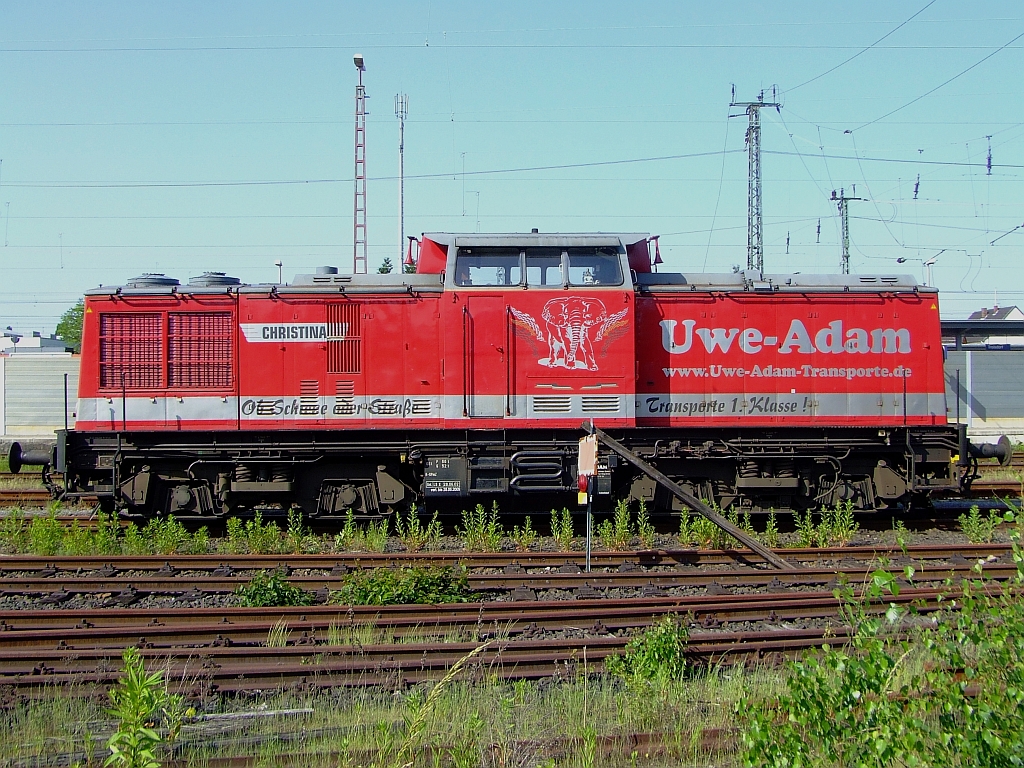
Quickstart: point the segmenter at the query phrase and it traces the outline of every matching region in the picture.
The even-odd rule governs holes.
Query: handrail
[[[463,305],[463,353],[462,357],[463,361],[463,417],[468,419],[469,413],[469,374],[468,370],[469,360],[469,334],[468,325],[469,321],[468,306]]]
[[[512,340],[510,316],[511,314],[510,307],[506,304],[505,313],[505,347],[504,351],[505,355],[506,379],[505,416],[512,416],[512,404],[514,380],[514,370],[511,365],[512,357]]]

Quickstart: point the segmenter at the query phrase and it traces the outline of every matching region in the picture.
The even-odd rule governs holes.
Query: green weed
[[[389,531],[389,519],[383,518],[378,521],[371,521],[361,533],[361,549],[370,552],[382,553],[386,550]]]
[[[32,554],[40,556],[52,556],[61,552],[64,536],[64,527],[56,518],[56,511],[51,511],[47,515],[34,517],[30,520],[28,533],[29,543],[29,549]]]
[[[247,607],[305,606],[313,604],[313,595],[304,589],[288,583],[283,575],[279,571],[267,572],[263,571],[257,574],[245,585],[238,587],[235,592],[242,606]]]
[[[518,551],[528,551],[533,546],[537,539],[538,534],[532,527],[532,522],[530,517],[526,516],[522,527],[514,525],[510,537]]]
[[[14,554],[28,551],[30,539],[28,523],[24,513],[20,508],[13,508],[0,521],[0,550]]]
[[[351,549],[359,534],[359,528],[355,520],[354,512],[350,507],[346,513],[345,520],[341,531],[335,536],[334,543],[335,549],[339,551],[347,551]]]
[[[611,550],[615,549],[615,534],[612,519],[605,519],[598,524],[595,528],[595,533],[601,550]]]
[[[961,514],[958,519],[961,530],[971,543],[987,543],[992,541],[996,529],[1003,520],[994,510],[990,510],[987,517],[983,517],[977,504],[972,505],[968,513]]]
[[[421,522],[416,505],[412,505],[408,513],[407,517],[404,521],[400,511],[397,515],[395,523],[396,535],[408,551],[413,552],[437,549],[440,545],[442,530],[437,511],[435,511],[430,522],[425,525]]]
[[[466,602],[472,597],[465,569],[434,566],[417,566],[406,568],[380,568],[350,573],[343,578],[341,587],[331,595],[331,602],[346,605],[435,604],[440,603]]]
[[[906,548],[909,541],[909,532],[903,520],[894,518],[893,523],[892,530],[894,542],[899,546],[901,550],[906,551]]]
[[[286,551],[296,554],[313,554],[321,552],[323,548],[321,539],[304,523],[302,510],[290,509],[287,514],[287,528],[284,535],[283,546]]]
[[[551,528],[552,536],[564,552],[572,551],[572,543],[575,535],[574,530],[572,514],[566,507],[560,511],[553,509],[551,512]]]
[[[247,548],[245,530],[243,522],[240,518],[234,517],[228,519],[226,523],[226,540],[221,542],[221,550],[226,553],[231,554],[241,554],[246,552]]]
[[[617,502],[613,519],[613,536],[611,549],[624,550],[628,549],[630,545],[633,532],[632,520],[629,505],[629,499],[623,499]]]
[[[154,721],[168,700],[161,671],[146,674],[141,654],[137,648],[128,648],[123,651],[124,670],[117,684],[109,693],[113,707],[107,712],[118,720],[117,731],[108,739],[107,746],[111,753],[103,765],[121,768],[159,768],[160,764],[155,752],[163,739],[154,726]]]
[[[281,551],[282,537],[280,529],[273,520],[264,524],[261,511],[257,510],[253,518],[246,521],[244,527],[246,548],[250,554],[273,554]]]
[[[473,510],[463,511],[463,526],[458,532],[463,539],[465,548],[470,551],[481,551],[490,552],[499,551],[504,533],[503,527],[499,519],[499,509],[495,500],[490,511],[485,510],[483,504],[477,504]]]
[[[779,547],[780,537],[776,516],[776,514],[773,509],[769,514],[762,537],[765,544],[771,548],[775,548]]]
[[[680,513],[678,536],[681,545],[685,547],[691,544],[695,543],[694,534],[692,527],[692,514],[688,508],[684,508]]]
[[[821,512],[821,519],[818,536],[819,546],[826,547],[845,546],[850,542],[859,530],[860,526],[854,519],[854,510],[852,501],[838,502],[833,508],[823,508]]]
[[[287,619],[281,618],[269,629],[267,638],[263,645],[268,648],[282,648],[287,647],[289,638],[291,633],[287,625]]]
[[[806,510],[803,515],[796,511],[793,512],[797,538],[798,547],[809,548],[816,546],[817,536],[817,529],[813,519],[813,514],[811,510]]]
[[[647,549],[652,549],[654,545],[655,533],[654,527],[649,514],[645,500],[641,499],[639,502],[636,523],[636,531],[642,548]]]
[[[683,675],[687,667],[685,655],[689,637],[687,628],[676,615],[668,615],[629,641],[622,655],[611,656],[605,659],[606,670],[611,674],[633,682],[661,680],[679,680]]]

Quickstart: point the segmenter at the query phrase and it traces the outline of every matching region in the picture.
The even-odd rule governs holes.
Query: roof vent
[[[315,269],[317,275],[334,275],[338,274],[338,268],[333,266],[320,266]]]
[[[234,286],[240,285],[240,279],[229,276],[222,272],[205,272],[198,276],[190,278],[188,285],[198,287],[211,287]]]
[[[168,277],[161,273],[146,273],[127,281],[126,287],[131,288],[146,288],[169,287],[181,285],[178,279]]]

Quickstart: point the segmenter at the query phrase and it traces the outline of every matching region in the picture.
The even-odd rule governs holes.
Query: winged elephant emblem
[[[529,314],[510,306],[518,332],[527,338],[547,345],[547,356],[538,360],[539,364],[548,367],[557,367],[595,371],[599,369],[593,343],[603,340],[610,342],[619,335],[627,322],[628,307],[610,315],[602,301],[596,298],[580,296],[567,296],[548,300],[541,313],[542,325]]]

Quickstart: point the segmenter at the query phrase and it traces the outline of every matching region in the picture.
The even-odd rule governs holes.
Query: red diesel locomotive
[[[298,505],[307,515],[375,515],[425,500],[493,495],[565,494],[576,491],[576,456],[582,423],[590,420],[700,498],[748,509],[807,508],[847,501],[862,509],[883,508],[958,489],[967,473],[965,433],[947,421],[937,292],[904,276],[851,276],[654,273],[645,235],[424,235],[415,274],[349,276],[324,267],[289,284],[248,284],[211,272],[182,284],[161,275],[145,275],[119,287],[96,288],[86,295],[77,424],[58,438],[53,465],[64,474],[64,493],[97,495],[104,506],[135,514],[222,515]],[[596,486],[599,499],[642,498],[665,511],[674,504],[653,482],[613,455],[601,456]]]

